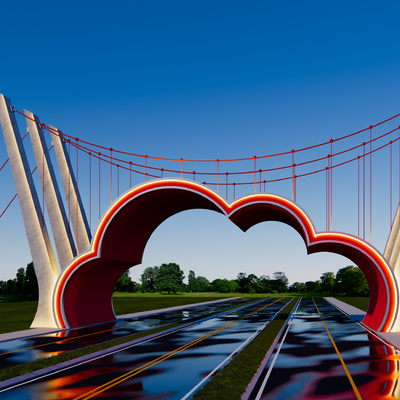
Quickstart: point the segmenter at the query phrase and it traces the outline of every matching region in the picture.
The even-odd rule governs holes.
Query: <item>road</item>
[[[61,331],[49,334],[27,337],[27,338],[4,341],[0,342],[0,368],[9,367],[42,358],[50,357],[56,355],[69,351],[115,339],[156,328],[179,322],[187,322],[196,318],[205,316],[210,313],[219,312],[230,307],[243,305],[254,300],[241,298],[214,303],[202,304],[194,306],[189,305],[178,310],[163,311],[147,315],[121,319],[115,322],[103,324],[76,329]]]
[[[208,374],[225,361],[254,334],[269,322],[290,299],[267,299],[237,308],[233,311],[209,318],[170,334],[136,344],[128,348],[44,377],[0,392],[0,399],[84,399],[93,397],[129,399],[181,399],[202,381]]]
[[[303,299],[290,325],[282,336],[252,392],[248,398],[265,400],[282,399],[327,399],[331,400],[370,399],[389,399],[400,398],[396,388],[399,376],[399,367],[400,357],[397,351],[383,342],[379,338],[323,300]]]

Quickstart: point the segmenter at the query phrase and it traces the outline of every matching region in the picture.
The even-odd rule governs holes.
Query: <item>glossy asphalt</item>
[[[289,299],[278,301],[274,299],[266,299],[261,301],[203,321],[174,333],[148,341],[69,369],[5,391],[0,391],[0,399],[68,399],[89,398],[93,394],[96,398],[109,399],[181,399],[207,375],[277,313]]]
[[[285,340],[277,345],[249,399],[310,399],[348,400],[353,399],[389,399],[400,398],[398,386],[400,356],[397,351],[383,342],[376,336],[328,303],[321,299],[314,304],[312,299],[303,299],[288,330]],[[333,345],[323,321],[324,321],[348,371],[347,374]],[[351,386],[352,379],[355,389]],[[317,313],[317,306],[321,314]],[[265,387],[260,387],[263,382]]]
[[[162,326],[168,327],[168,324],[179,322],[186,322],[191,319],[209,314],[215,312],[219,312],[229,307],[244,305],[252,299],[240,299],[228,300],[216,303],[198,304],[200,305],[183,307],[178,310],[162,311],[145,315],[123,318],[114,322],[96,325],[78,329],[74,329],[18,339],[14,339],[5,341],[0,341],[0,368],[8,367],[38,359],[52,356],[87,346],[93,345],[136,333],[145,331]]]

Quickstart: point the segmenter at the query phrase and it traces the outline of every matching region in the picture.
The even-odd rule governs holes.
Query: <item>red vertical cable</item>
[[[294,181],[295,170],[294,155],[294,149],[291,150],[292,156],[292,200],[295,201],[294,186],[295,182]]]
[[[162,167],[161,169],[161,178],[163,178],[163,173],[164,169]]]
[[[130,160],[129,164],[130,172],[130,189],[132,187],[131,176],[132,172],[131,169],[132,163]]]
[[[145,155],[145,181],[147,181],[147,157],[149,156]]]
[[[390,141],[390,230],[392,227],[392,141]]]
[[[357,188],[358,192],[357,193],[357,202],[358,220],[358,237],[360,237],[360,156],[358,156],[357,159],[358,163]]]
[[[113,149],[111,147],[110,149],[111,158],[110,167],[111,183],[110,195],[111,197],[111,205],[112,203],[112,176],[112,172],[113,160],[112,153]]]
[[[117,164],[117,197],[119,197],[119,164]]]
[[[224,173],[226,174],[226,199],[228,202],[228,172]]]
[[[98,153],[99,157],[99,220],[101,216],[101,198],[101,154],[100,152]]]
[[[266,180],[262,181],[264,182],[264,192],[265,194],[266,186]]]
[[[257,157],[255,155],[254,157],[254,194],[256,191],[256,161]]]
[[[195,177],[196,172],[194,170],[193,173],[193,180],[195,181],[196,180]]]
[[[259,169],[260,180],[259,185],[259,189],[260,193],[262,190],[261,186],[262,182],[262,180],[261,182],[262,176],[261,175],[262,171],[263,170]]]
[[[181,165],[181,178],[183,178],[183,160],[181,157],[180,161]]]
[[[333,139],[331,139],[330,142],[330,230],[332,230],[333,222]]]
[[[234,181],[233,186],[233,198],[235,201],[235,187],[236,183]]]
[[[89,151],[89,226],[91,232],[91,154]]]
[[[219,193],[219,159],[216,160],[217,166],[217,193]]]
[[[45,226],[45,222],[44,218],[45,212],[45,182],[44,165],[45,161],[44,144],[44,124],[42,124],[42,147],[43,157],[42,161],[43,165],[42,165],[43,191],[43,218],[42,224],[43,222],[43,227]]]
[[[326,167],[326,231],[328,231],[328,223],[329,207],[328,203],[329,193],[328,186],[329,188],[328,168],[328,167]]]
[[[76,139],[76,228],[77,236],[76,240],[78,249],[79,249],[79,232],[78,225],[79,227],[78,220],[78,211],[79,207],[78,200],[78,186],[78,176],[79,178],[78,171],[78,138],[74,138]]]
[[[363,144],[363,240],[365,240],[365,141]]]
[[[370,125],[370,169],[370,243],[372,243],[372,125]]]
[[[331,230],[330,220],[331,212],[331,190],[330,177],[331,177],[330,173],[331,159],[330,154],[328,154],[327,157],[328,166],[326,171],[327,175],[326,179],[327,191],[327,230]]]

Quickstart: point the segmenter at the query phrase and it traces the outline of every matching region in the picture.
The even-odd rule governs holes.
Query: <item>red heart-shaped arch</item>
[[[282,222],[291,226],[300,234],[304,241],[309,254],[324,251],[336,253],[347,257],[360,267],[366,277],[370,290],[370,301],[368,310],[363,322],[376,331],[389,331],[393,325],[397,314],[397,284],[392,270],[379,252],[366,242],[351,235],[335,232],[323,232],[317,233],[310,219],[303,210],[290,200],[280,196],[269,194],[255,194],[244,197],[229,204],[220,196],[203,185],[182,179],[160,179],[140,185],[130,190],[118,198],[104,215],[93,237],[91,250],[75,258],[59,277],[54,292],[54,310],[59,327],[74,327],[116,320],[112,305],[113,287],[119,276],[130,267],[141,263],[145,246],[153,231],[164,221],[171,216],[182,211],[192,209],[208,209],[224,214],[235,224],[244,231],[260,222],[272,220]]]

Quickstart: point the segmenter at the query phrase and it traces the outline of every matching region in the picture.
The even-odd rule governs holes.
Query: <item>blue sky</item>
[[[7,96],[19,110],[25,108],[37,114],[41,120],[77,137],[106,146],[152,156],[193,159],[217,159],[259,156],[306,146],[341,136],[379,122],[400,112],[400,31],[398,27],[399,3],[395,1],[280,2],[264,1],[149,1],[88,2],[5,2],[2,6],[0,30],[3,38],[0,55],[0,92]],[[204,212],[187,212],[168,220],[155,232],[146,249],[143,265],[131,271],[131,275],[136,279],[144,267],[167,262],[179,262],[187,277],[190,268],[211,280],[220,277],[235,278],[238,272],[272,275],[275,270],[285,270],[291,282],[318,279],[322,272],[336,271],[350,262],[342,257],[322,254],[307,257],[300,237],[289,228],[276,223],[262,224],[244,235],[219,216]],[[0,279],[12,279],[18,267],[25,266],[31,260],[17,202],[0,221]],[[334,206],[338,221],[349,219],[352,212],[346,209],[346,199],[354,199],[354,182],[341,175],[334,183]],[[385,204],[380,204],[380,188],[377,183],[374,204],[374,229],[373,244],[382,252],[388,235],[389,225]],[[323,228],[322,206],[313,202],[313,182],[299,187],[299,203],[311,216],[319,229]],[[3,189],[0,208],[4,208],[15,192],[10,169],[5,168],[0,174]],[[0,143],[0,158],[7,159],[4,142]],[[376,173],[379,178],[380,161],[376,160]],[[26,130],[22,120],[19,129]]]

